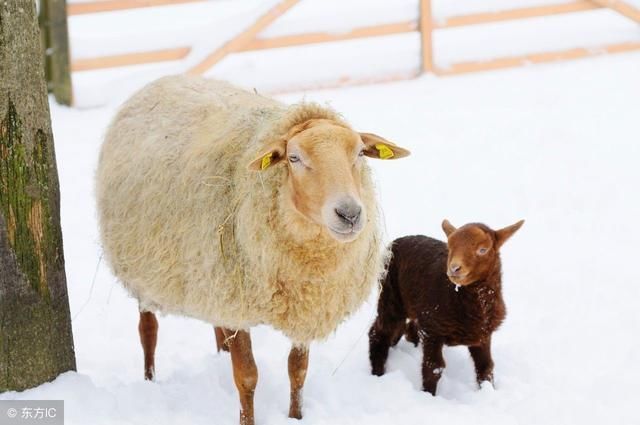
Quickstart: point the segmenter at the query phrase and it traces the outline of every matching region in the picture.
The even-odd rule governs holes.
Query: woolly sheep
[[[300,393],[305,377],[309,342],[326,337],[365,300],[383,268],[384,254],[380,240],[378,213],[370,170],[361,156],[388,159],[405,157],[409,152],[376,135],[354,132],[335,111],[309,102],[287,107],[276,101],[220,82],[196,77],[177,76],[163,78],[146,86],[123,105],[109,127],[101,151],[97,173],[97,202],[102,242],[106,259],[119,279],[141,305],[140,335],[145,353],[145,376],[152,379],[157,323],[153,311],[189,316],[223,327],[231,353],[235,380],[241,397],[241,423],[253,423],[252,399],[257,377],[248,328],[266,323],[283,332],[294,343],[288,360],[291,383],[290,417],[301,417]]]

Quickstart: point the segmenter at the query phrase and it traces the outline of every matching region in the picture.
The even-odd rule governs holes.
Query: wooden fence
[[[572,2],[450,17],[442,22],[432,20],[431,0],[419,0],[419,18],[415,20],[356,28],[346,33],[327,33],[321,32],[305,33],[268,38],[260,37],[260,33],[281,16],[297,4],[301,0],[282,0],[243,31],[216,49],[186,72],[190,74],[203,74],[228,55],[242,52],[314,44],[415,32],[421,32],[421,68],[394,76],[388,76],[378,79],[356,80],[344,77],[332,86],[411,78],[427,72],[442,76],[520,66],[532,64],[574,59],[603,54],[626,52],[640,50],[640,41],[606,45],[595,48],[578,48],[498,58],[484,61],[474,61],[455,63],[443,68],[437,67],[433,59],[433,32],[450,28],[497,22],[584,12],[604,8],[609,8],[640,24],[640,11],[622,0],[576,0]],[[177,48],[74,60],[71,67],[74,72],[142,64],[185,59],[191,52],[190,45]],[[183,3],[201,2],[207,0],[104,0],[96,2],[72,4],[68,6],[68,15],[75,15]]]

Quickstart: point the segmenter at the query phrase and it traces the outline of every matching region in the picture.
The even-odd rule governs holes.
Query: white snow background
[[[463,347],[445,349],[447,366],[435,397],[420,391],[420,350],[402,340],[391,352],[384,378],[370,375],[366,333],[375,313],[375,294],[327,340],[312,344],[301,424],[492,424],[639,424],[640,283],[637,265],[640,207],[640,52],[593,59],[446,78],[427,76],[411,81],[277,96],[288,104],[303,99],[330,103],[359,131],[375,132],[411,150],[413,156],[399,161],[372,161],[385,220],[387,241],[415,232],[443,238],[440,223],[445,216],[457,225],[477,220],[498,228],[526,218],[525,225],[502,249],[507,320],[494,337],[496,388],[476,389],[471,359]],[[51,103],[62,203],[62,227],[78,370],[29,391],[0,394],[0,399],[65,399],[66,424],[235,424],[238,420],[238,402],[228,353],[217,354],[211,325],[179,317],[161,317],[156,361],[157,383],[143,381],[142,353],[137,332],[138,306],[123,290],[100,258],[93,189],[97,155],[105,128],[123,97],[135,87],[122,81],[120,93],[110,91],[105,74],[85,75],[75,95],[101,107],[90,109],[67,108]],[[251,330],[260,377],[254,401],[258,424],[297,424],[287,417],[289,388],[286,366],[289,343],[281,334],[264,325]],[[296,62],[267,62],[259,53],[254,63],[273,71],[263,73],[244,68],[235,80],[232,66],[221,75],[249,87],[288,77]],[[391,39],[383,42],[394,48],[377,52],[378,59],[408,69],[417,64],[417,51]],[[350,42],[321,48],[329,68],[355,71],[360,61],[348,52]],[[171,71],[163,68],[146,75],[144,68],[118,74],[139,81]],[[519,42],[508,37],[500,41],[517,51]],[[627,30],[640,40],[640,25]],[[551,48],[562,44],[545,35]],[[593,33],[584,33],[587,41],[597,38]]]

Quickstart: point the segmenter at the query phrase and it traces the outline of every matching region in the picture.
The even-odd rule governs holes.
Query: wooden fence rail
[[[192,74],[203,74],[229,54],[251,51],[392,35],[419,31],[421,42],[421,66],[419,70],[383,77],[377,80],[409,78],[425,72],[431,72],[437,75],[447,75],[496,69],[563,60],[577,59],[600,54],[626,52],[640,50],[640,41],[599,46],[592,48],[578,48],[559,51],[542,52],[512,57],[494,58],[489,60],[455,63],[445,68],[436,67],[434,59],[432,32],[457,27],[583,12],[604,8],[609,8],[628,18],[640,23],[640,10],[620,0],[577,0],[567,3],[536,6],[493,12],[478,13],[451,17],[441,21],[434,21],[432,15],[431,0],[419,0],[419,16],[418,20],[359,27],[344,33],[314,32],[266,38],[260,37],[260,33],[299,2],[299,0],[282,0],[250,26],[205,57],[202,61],[185,72]],[[192,49],[188,46],[178,48],[103,57],[79,59],[72,62],[72,71],[79,71],[185,59]],[[103,0],[97,2],[68,5],[69,15],[74,15],[146,7],[206,1],[202,0]],[[356,80],[344,77],[338,80],[335,85],[352,84],[372,79]]]
[[[207,0],[101,0],[101,1],[77,3],[68,4],[68,16],[106,12],[110,12],[122,10],[141,8],[189,3],[202,2]]]

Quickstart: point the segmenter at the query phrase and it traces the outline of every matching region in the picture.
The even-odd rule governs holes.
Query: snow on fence
[[[445,67],[437,67],[433,59],[433,32],[452,28],[557,15],[570,14],[608,8],[640,24],[640,10],[623,1],[613,0],[576,0],[563,3],[538,5],[521,8],[454,16],[441,20],[433,20],[431,0],[419,0],[418,18],[414,20],[359,27],[346,32],[313,32],[267,37],[259,36],[271,24],[297,4],[301,0],[281,0],[249,26],[188,68],[186,72],[190,74],[204,74],[227,56],[236,53],[385,36],[415,32],[420,32],[421,53],[420,68],[400,75],[366,79],[367,83],[411,78],[426,73],[438,75],[449,75],[520,66],[531,64],[574,59],[603,54],[640,50],[640,40],[608,44],[594,48],[575,48],[494,58],[489,60],[461,61],[449,64]],[[191,45],[172,48],[72,60],[71,70],[76,72],[182,60],[187,58],[192,52]],[[202,2],[207,0],[103,0],[69,4],[68,15],[89,14],[148,7]],[[333,86],[356,84],[360,81],[343,76]]]

